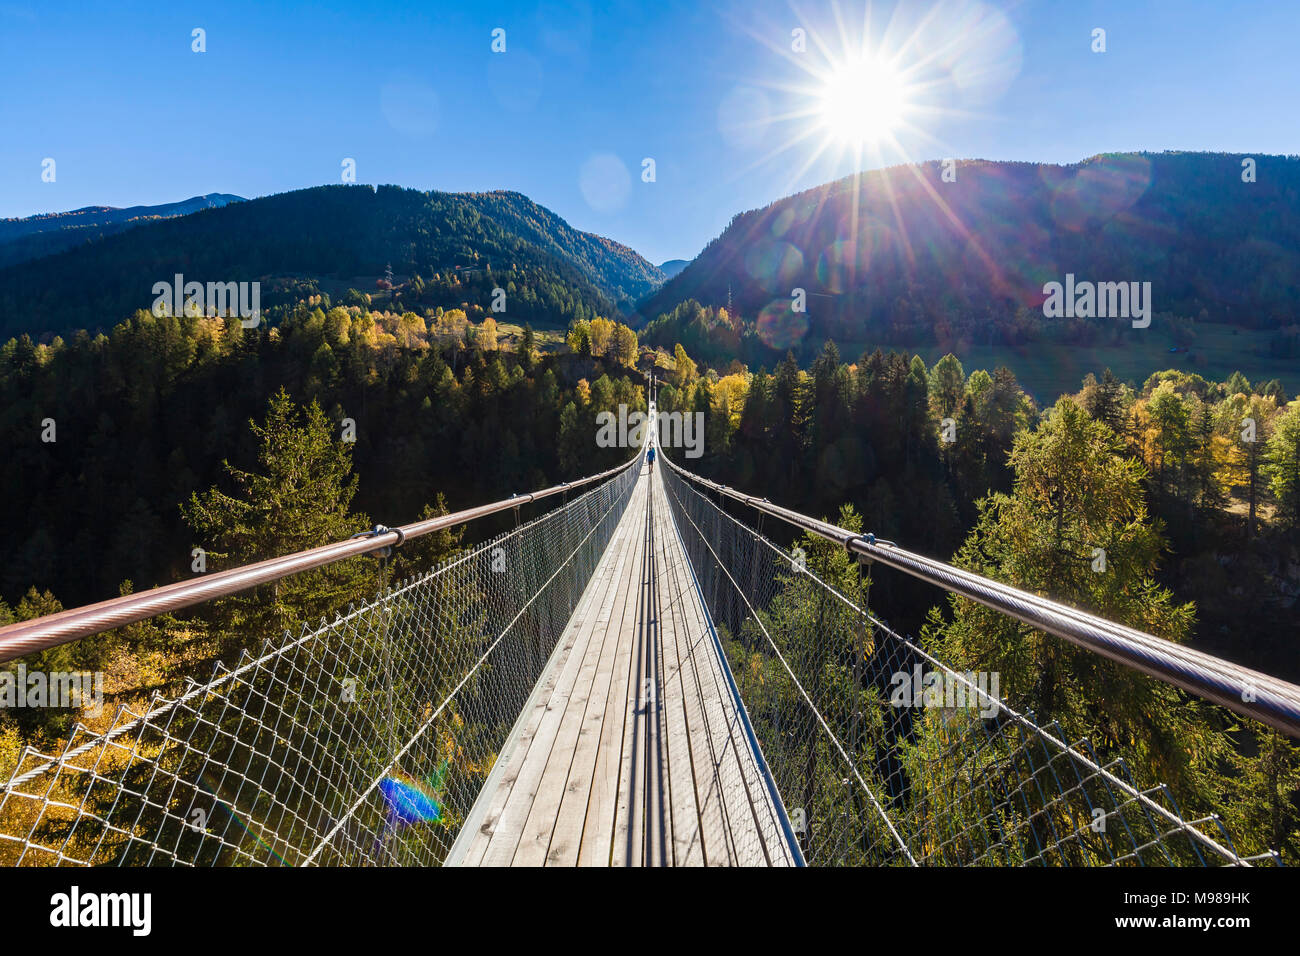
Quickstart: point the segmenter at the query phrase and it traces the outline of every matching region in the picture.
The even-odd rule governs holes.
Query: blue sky
[[[692,257],[739,212],[861,168],[945,156],[1071,162],[1102,151],[1178,149],[1300,154],[1296,107],[1300,83],[1300,2],[1162,2],[876,2],[865,27],[863,3],[711,2],[581,2],[85,4],[0,0],[0,216],[22,216],[83,206],[153,204],[211,192],[256,196],[339,180],[343,157],[356,159],[358,181],[447,190],[518,189],[579,227],[623,241],[653,261]],[[824,74],[866,35],[868,46],[902,70],[909,107],[893,141],[863,153],[830,147],[812,112]],[[194,27],[206,30],[207,52],[190,51]],[[492,29],[506,30],[506,53],[491,52]],[[804,54],[791,50],[795,27],[811,36]],[[41,162],[56,159],[56,182],[41,182]],[[641,182],[642,159],[655,159],[656,182]],[[1091,33],[1105,28],[1107,52],[1093,53]]]

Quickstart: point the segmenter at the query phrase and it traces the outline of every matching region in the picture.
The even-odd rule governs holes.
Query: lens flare
[[[771,302],[760,311],[756,324],[756,330],[760,340],[770,348],[780,350],[796,347],[809,331],[809,320],[806,312],[793,312],[790,299],[779,299]]]
[[[441,808],[435,788],[402,774],[395,774],[384,778],[380,781],[379,788],[387,804],[389,820],[393,824],[401,826],[424,822],[438,821],[441,817]]]

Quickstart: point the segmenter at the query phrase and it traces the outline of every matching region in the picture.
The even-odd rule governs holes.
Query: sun
[[[898,70],[891,63],[879,58],[860,57],[838,64],[826,75],[817,100],[817,113],[820,123],[828,134],[843,145],[859,147],[878,144],[892,137],[902,124],[909,105],[907,87]]]
[[[954,19],[921,9],[922,5],[898,4],[887,19],[872,18],[872,0],[831,1],[827,23],[804,22],[795,30],[777,22],[753,24],[737,17],[737,25],[774,56],[764,60],[764,74],[736,87],[719,106],[719,122],[734,147],[747,153],[748,162],[737,164],[736,176],[783,161],[786,192],[807,188],[810,179],[828,180],[897,165],[909,167],[919,176],[918,153],[951,157],[955,149],[937,134],[948,123],[989,118],[971,107],[997,96],[1019,69],[1019,41],[1010,22],[990,6],[970,0],[953,0],[972,4],[970,16]],[[861,22],[854,23],[853,10],[861,13]],[[773,58],[784,70],[771,70]]]

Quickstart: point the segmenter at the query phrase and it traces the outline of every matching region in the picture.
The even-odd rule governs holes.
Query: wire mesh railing
[[[57,755],[26,749],[0,793],[0,865],[430,865],[442,862],[594,571],[630,498],[638,470],[632,465],[574,500],[383,592],[328,623],[281,637],[170,697],[156,696],[141,713],[120,708],[107,731],[92,733],[78,726]]]
[[[698,480],[669,463],[663,473],[669,504],[752,726],[806,860],[813,865],[1204,865],[1281,863],[1275,853],[1241,854],[1217,814],[1185,815],[1168,786],[1140,784],[1122,756],[1098,754],[1086,740],[1071,740],[1056,722],[1041,724],[1007,705],[990,675],[957,671],[886,625],[795,557],[728,513],[695,484]]]

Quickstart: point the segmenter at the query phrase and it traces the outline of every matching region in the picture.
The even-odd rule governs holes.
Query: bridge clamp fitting
[[[844,540],[843,545],[849,554],[854,554],[853,550],[851,546],[854,541],[862,541],[869,545],[876,545],[878,542],[874,533],[852,535]],[[856,558],[862,563],[871,564],[874,562],[874,558],[869,555],[856,554]],[[885,544],[892,544],[892,542],[887,542],[882,540],[878,543]]]
[[[375,537],[389,533],[394,533],[398,535],[397,541],[390,545],[386,545],[373,551],[382,558],[388,558],[394,549],[399,547],[404,543],[405,535],[401,528],[390,528],[381,524],[376,524],[371,530],[359,532],[351,536],[352,538]]]

